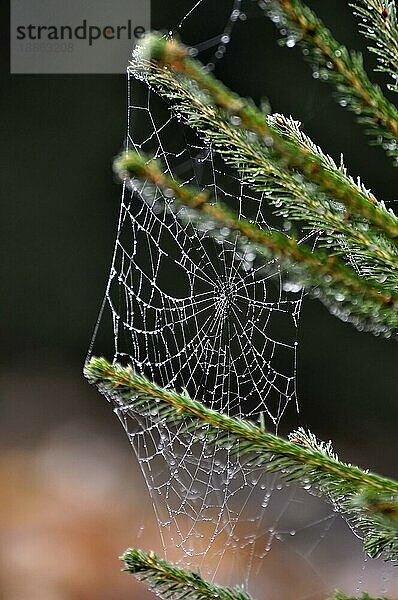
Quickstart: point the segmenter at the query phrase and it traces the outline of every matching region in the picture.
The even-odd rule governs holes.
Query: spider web
[[[259,421],[270,431],[282,433],[298,424],[299,412],[296,392],[297,328],[303,296],[302,290],[283,276],[277,260],[260,261],[250,246],[227,230],[207,220],[194,227],[186,216],[186,209],[175,206],[172,196],[144,183],[124,182],[113,260],[104,300],[90,353],[97,349],[101,332],[111,326],[114,360],[128,365],[165,387],[183,390],[215,410]],[[336,585],[336,574],[341,567],[339,586],[354,591],[364,581],[364,589],[372,591],[372,582],[384,590],[390,578],[375,560],[368,569],[357,541],[340,516],[318,498],[260,469],[249,468],[228,451],[206,444],[200,430],[192,434],[154,422],[150,415],[137,415],[123,405],[114,408],[130,440],[142,468],[159,525],[162,547],[165,557],[223,582],[248,585],[253,594],[275,598],[323,596]],[[273,227],[274,221],[268,205],[223,164],[207,141],[196,138],[169,110],[155,93],[129,74],[127,149],[140,150],[161,160],[167,174],[211,192],[214,198],[224,201],[240,215],[263,227]],[[240,0],[235,0],[222,33],[198,45],[198,50],[212,51],[210,68],[224,55],[236,20],[244,20]],[[206,0],[199,0],[186,12],[179,25],[183,26]],[[288,568],[293,585],[279,575],[281,564]],[[330,561],[335,559],[336,569],[330,576]],[[353,548],[358,559],[352,560]]]

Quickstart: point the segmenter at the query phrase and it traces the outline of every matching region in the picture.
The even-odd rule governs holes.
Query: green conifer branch
[[[279,28],[287,30],[286,44],[290,46],[298,43],[304,47],[305,54],[313,66],[313,73],[319,80],[331,82],[336,88],[340,105],[354,112],[357,116],[358,121],[366,126],[366,132],[375,136],[375,143],[380,144],[393,159],[396,164],[398,157],[398,112],[395,106],[387,100],[378,86],[371,83],[364,69],[361,54],[347,49],[335,39],[315,13],[299,0],[263,0],[261,4],[265,12]]]
[[[152,551],[148,553],[138,549],[128,548],[121,557],[125,565],[124,571],[131,573],[140,581],[144,581],[152,591],[163,598],[171,597],[175,600],[252,600],[251,596],[241,588],[233,588],[222,586],[206,581],[199,573],[186,571],[159,557]],[[327,600],[386,600],[386,598],[373,598],[366,593],[362,594],[359,598],[349,597],[341,592],[337,592]]]
[[[387,598],[385,597],[379,597],[375,598],[371,597],[368,593],[362,593],[361,596],[357,597],[349,596],[339,591],[336,591],[334,595],[327,600],[387,600]]]
[[[300,174],[294,174],[284,169],[279,160],[274,160],[269,151],[231,123],[230,119],[226,118],[210,105],[207,98],[202,98],[189,80],[174,77],[172,72],[163,70],[156,73],[146,73],[146,79],[155,80],[158,92],[161,81],[163,94],[174,101],[178,93],[178,114],[182,113],[187,117],[188,123],[214,144],[227,163],[239,170],[239,178],[261,194],[263,200],[281,207],[278,214],[290,219],[304,221],[311,230],[320,233],[329,249],[339,254],[343,253],[359,267],[362,275],[384,282],[388,288],[398,289],[398,249],[396,244],[367,222],[347,211],[343,205],[332,200],[311,183],[306,182]],[[355,180],[347,174],[344,165],[337,166],[331,157],[323,153],[321,149],[300,131],[298,123],[281,115],[266,116],[269,127],[284,138],[300,146],[304,152],[315,155],[331,173],[339,172],[346,185],[355,189],[383,211],[387,212],[383,203],[378,202],[359,180]]]
[[[172,598],[176,600],[217,600],[252,600],[250,596],[242,589],[225,587],[206,581],[198,573],[188,572],[160,558],[152,552],[147,553],[136,549],[127,549],[121,558],[125,564],[125,570],[136,576],[136,578],[147,583],[149,588],[163,598]]]
[[[166,192],[171,191],[177,202],[193,210],[180,216],[198,224],[198,213],[218,224],[218,229],[212,229],[213,236],[222,227],[243,236],[245,245],[249,242],[257,254],[278,259],[285,268],[289,270],[289,276],[295,279],[303,286],[316,290],[317,296],[335,312],[338,303],[341,316],[373,331],[389,335],[395,334],[398,329],[398,295],[380,284],[368,281],[358,275],[335,256],[330,256],[320,251],[314,252],[304,244],[299,244],[295,239],[276,230],[262,229],[246,219],[240,218],[222,202],[210,202],[207,193],[185,185],[165,174],[156,161],[149,161],[135,152],[129,152],[121,155],[115,162],[115,171],[122,177],[135,177],[148,180]]]
[[[180,432],[191,432],[200,430],[209,443],[228,450],[231,454],[245,461],[246,466],[261,466],[269,472],[278,472],[286,479],[300,483],[307,489],[311,485],[315,492],[321,494],[335,506],[349,521],[352,526],[362,532],[365,550],[372,558],[382,554],[388,560],[398,560],[398,483],[386,478],[339,461],[329,444],[318,443],[313,435],[300,430],[292,434],[289,441],[264,431],[261,427],[247,420],[231,417],[208,408],[196,400],[190,398],[187,393],[180,394],[172,390],[161,388],[144,377],[134,373],[131,368],[116,364],[112,365],[105,358],[92,358],[85,366],[84,373],[90,382],[97,385],[98,389],[122,410],[150,418],[152,422],[157,422],[178,428]],[[378,510],[387,503],[392,510]]]
[[[289,219],[304,222],[306,227],[321,234],[321,239],[329,250],[333,250],[335,254],[343,254],[359,268],[361,275],[385,282],[387,286],[394,289],[398,289],[398,248],[394,243],[362,219],[356,218],[348,213],[341,204],[331,201],[322,194],[317,193],[302,181],[275,172],[273,177],[262,177],[258,170],[254,177],[253,188],[267,194],[267,199],[277,206],[283,205],[275,213]],[[305,150],[317,155],[324,166],[331,171],[340,170],[347,183],[366,195],[371,202],[376,202],[375,198],[365,187],[359,178],[355,180],[347,174],[342,158],[339,165],[301,131],[299,122],[279,114],[268,116],[268,124],[279,131],[287,139],[293,140]]]
[[[368,196],[357,187],[350,185],[341,171],[328,169],[316,154],[306,150],[292,139],[287,139],[276,129],[269,125],[265,114],[256,108],[252,102],[243,100],[206,72],[200,63],[190,58],[188,49],[174,40],[169,40],[156,34],[145,37],[145,43],[137,49],[132,64],[132,70],[135,75],[144,79],[162,93],[176,103],[180,112],[188,119],[188,124],[194,127],[203,134],[212,137],[217,151],[230,159],[237,149],[243,157],[253,155],[257,149],[257,156],[260,160],[257,166],[267,169],[267,162],[260,157],[266,155],[291,175],[300,172],[305,178],[318,186],[328,197],[340,202],[352,213],[364,218],[393,240],[398,241],[398,218],[374,199],[370,200]],[[211,111],[211,104],[230,116],[235,129],[227,129],[221,115]],[[192,103],[192,88],[195,83],[197,87],[194,93],[205,92],[198,99],[200,111],[196,112],[196,102]],[[204,104],[210,105],[210,110],[206,118],[202,111]],[[224,148],[225,136],[228,140],[228,146]],[[240,134],[245,133],[245,138]]]
[[[388,86],[392,91],[398,91],[397,81],[398,69],[398,42],[397,13],[395,1],[387,0],[357,0],[351,3],[355,13],[359,18],[359,26],[360,30],[366,37],[372,41],[373,46],[369,47],[369,50],[377,55],[378,65],[377,70],[389,74],[395,83]]]

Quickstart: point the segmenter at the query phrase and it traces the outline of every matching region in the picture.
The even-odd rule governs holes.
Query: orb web
[[[90,353],[97,353],[99,334],[108,327],[112,330],[113,358],[167,388],[183,390],[213,409],[258,421],[271,432],[284,433],[298,424],[299,412],[296,390],[297,328],[303,296],[302,290],[283,276],[277,260],[258,259],[251,247],[210,221],[193,225],[171,196],[151,185],[124,181],[116,239],[108,285]],[[337,585],[352,593],[363,584],[368,591],[386,589],[392,578],[375,560],[369,569],[357,540],[339,514],[320,499],[273,474],[248,466],[228,451],[206,443],[200,429],[190,433],[154,421],[150,414],[138,415],[128,406],[115,405],[115,410],[133,446],[147,484],[157,518],[163,553],[168,559],[222,582],[245,585],[254,595],[276,599],[322,597]],[[127,149],[134,149],[158,158],[167,174],[208,192],[263,228],[276,226],[268,203],[223,164],[208,142],[195,136],[150,88],[129,74]],[[198,50],[215,49],[211,61],[222,58],[237,18],[242,21],[241,2],[234,0],[226,25],[219,35],[199,44]],[[187,12],[180,25],[195,17],[195,11],[205,0],[198,1]],[[332,577],[329,562],[336,562]]]
[[[109,290],[108,301],[111,306],[113,291],[117,290],[119,310],[115,314],[115,360],[122,360],[127,357],[135,369],[169,387],[184,388],[213,408],[241,416],[264,417],[273,429],[277,429],[284,413],[290,408],[297,410],[294,373],[296,357],[296,330],[301,301],[300,287],[294,288],[296,293],[284,291],[278,262],[257,265],[255,255],[249,246],[243,249],[236,239],[230,241],[227,227],[214,230],[214,223],[202,222],[198,230],[183,218],[184,210],[171,211],[170,202],[158,189],[153,197],[153,190],[144,186],[140,194],[124,189],[122,218]],[[220,179],[225,176],[217,173],[211,150],[206,149],[205,157],[196,145],[197,156],[186,162],[185,169],[210,167],[210,179],[205,186],[217,196],[222,195],[235,203],[241,216],[247,202],[257,203],[255,221],[265,227],[260,200],[251,197],[237,179],[230,177],[228,184],[237,184],[236,194],[221,191]],[[175,173],[172,163],[176,157],[180,160],[193,151],[192,146],[171,156],[163,140],[158,139],[160,152],[154,154],[164,162],[167,173]],[[164,123],[159,127],[168,138],[167,127]],[[188,175],[178,168],[180,178]],[[197,178],[190,175],[188,182]]]

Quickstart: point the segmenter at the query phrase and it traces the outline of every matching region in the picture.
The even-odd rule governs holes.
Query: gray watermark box
[[[150,0],[11,0],[11,73],[40,74],[107,74],[124,73],[134,47],[150,28]]]

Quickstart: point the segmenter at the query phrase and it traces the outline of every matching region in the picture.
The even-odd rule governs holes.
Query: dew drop
[[[235,115],[232,115],[230,119],[231,124],[235,126],[239,126],[241,123],[241,118],[239,116]]]
[[[286,42],[286,46],[289,48],[293,48],[295,46],[296,42],[296,40],[294,36],[291,35],[287,37]]]
[[[170,188],[166,188],[163,193],[166,198],[173,198],[174,196],[174,191]]]
[[[265,136],[263,142],[264,140],[264,144],[268,147],[272,147],[273,145],[273,140],[271,136]]]

